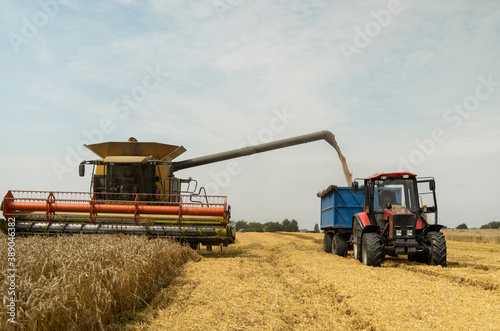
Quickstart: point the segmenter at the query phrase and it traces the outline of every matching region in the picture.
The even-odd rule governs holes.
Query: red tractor
[[[352,219],[352,231],[351,242],[354,253],[354,258],[370,266],[379,266],[386,256],[408,255],[409,260],[445,267],[447,262],[447,252],[445,236],[440,231],[443,226],[437,223],[437,208],[434,178],[417,178],[415,174],[407,172],[399,173],[380,173],[365,179],[356,179],[352,185],[352,191],[357,195],[364,191],[364,210],[354,215]],[[365,180],[360,190],[358,181]]]

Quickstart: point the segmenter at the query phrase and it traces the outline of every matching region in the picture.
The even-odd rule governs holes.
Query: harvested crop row
[[[213,254],[201,253],[205,256],[200,262],[187,264],[185,273],[174,280],[168,290],[165,290],[163,300],[159,305],[159,309],[150,310],[142,316],[141,322],[129,329],[209,330],[270,330],[359,329],[370,329],[369,321],[356,313],[331,282],[315,277],[305,268],[291,259],[290,255],[305,248],[301,245],[297,245],[288,238],[262,234],[245,234],[238,237],[238,244],[227,248],[223,253]]]
[[[500,296],[498,291],[471,284],[462,284],[452,278],[463,272],[470,282],[481,282],[499,267],[500,263],[491,263],[491,269],[485,270],[471,269],[485,273],[477,278],[466,268],[441,268],[410,262],[406,259],[387,259],[380,268],[367,267],[350,257],[344,258],[321,252],[322,234],[258,233],[240,233],[236,244],[221,253],[205,254],[200,262],[187,264],[185,273],[171,284],[170,292],[165,292],[158,309],[152,309],[142,315],[141,320],[129,329],[174,329],[191,330],[206,329],[229,330],[292,330],[357,329],[388,330],[392,329],[479,330],[493,330],[500,317]],[[478,245],[478,251],[470,249],[472,255],[485,255],[485,261],[493,261],[483,244],[467,244],[463,245]],[[449,247],[448,254],[452,264],[457,263],[455,254],[462,252],[452,243]]]
[[[196,253],[189,248],[164,239],[148,239],[144,237],[120,235],[77,235],[73,236],[16,238],[16,248],[17,270],[16,275],[17,327],[21,329],[40,330],[85,329],[102,329],[107,325],[132,314],[155,296],[157,291],[166,286],[178,272],[184,262],[198,258]],[[6,294],[6,259],[1,259],[1,292]],[[7,256],[6,236],[2,236],[0,255]],[[0,326],[3,328],[9,325],[4,309],[0,315]],[[7,304],[5,295],[3,305]]]
[[[430,277],[440,277],[454,283],[464,286],[472,286],[491,291],[500,291],[500,246],[492,244],[482,244],[448,241],[448,268],[423,268],[419,263],[410,262],[405,259],[390,259],[383,265],[386,267],[393,267],[397,266],[405,269],[409,271],[426,275]]]

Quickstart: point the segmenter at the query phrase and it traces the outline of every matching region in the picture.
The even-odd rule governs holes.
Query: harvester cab
[[[443,227],[438,224],[435,184],[434,178],[417,178],[415,174],[407,172],[399,173],[385,173],[377,174],[365,179],[356,179],[352,186],[353,193],[359,190],[358,180],[364,180],[362,188],[364,195],[364,212],[354,214],[352,228],[352,243],[355,258],[368,265],[378,266],[386,255],[408,255],[409,259],[434,265],[446,266],[446,242],[444,236],[439,230]]]
[[[168,174],[168,166],[172,160],[186,151],[184,147],[157,143],[139,142],[130,137],[129,142],[109,142],[85,146],[101,158],[100,160],[84,161],[80,164],[79,175],[84,177],[86,165],[93,165],[91,186],[90,190],[96,194],[99,200],[133,200],[136,194],[141,194],[142,200],[151,201],[178,202],[181,193],[189,193],[182,190],[182,183],[189,183],[191,179],[180,179]]]

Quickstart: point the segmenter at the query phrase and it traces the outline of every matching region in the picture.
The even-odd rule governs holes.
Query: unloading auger
[[[108,142],[89,145],[85,145],[101,159],[81,162],[79,169],[80,176],[84,176],[86,164],[93,166],[90,192],[20,191],[11,190],[6,195],[3,202],[3,214],[5,219],[0,220],[2,229],[6,234],[10,225],[14,221],[16,235],[50,235],[84,233],[88,234],[121,233],[169,237],[189,244],[193,247],[219,245],[227,246],[235,240],[235,230],[230,224],[230,207],[225,196],[208,195],[203,187],[198,188],[198,183],[191,178],[185,179],[174,177],[176,171],[250,155],[307,143],[319,140],[325,140],[335,149],[342,163],[347,184],[351,186],[352,178],[345,159],[332,133],[328,131],[322,131],[309,134],[177,162],[172,161],[186,151],[185,147],[151,142],[139,142],[132,138],[125,142]]]

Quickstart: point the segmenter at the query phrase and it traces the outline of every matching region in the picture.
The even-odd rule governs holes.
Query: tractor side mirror
[[[431,180],[429,183],[429,189],[432,191],[434,191],[436,188],[435,180]]]
[[[359,187],[358,181],[357,183],[356,181],[352,183],[352,191],[356,193],[357,191],[358,193]]]
[[[83,163],[82,162],[79,166],[79,175],[80,177],[84,177],[85,175],[85,164]]]

